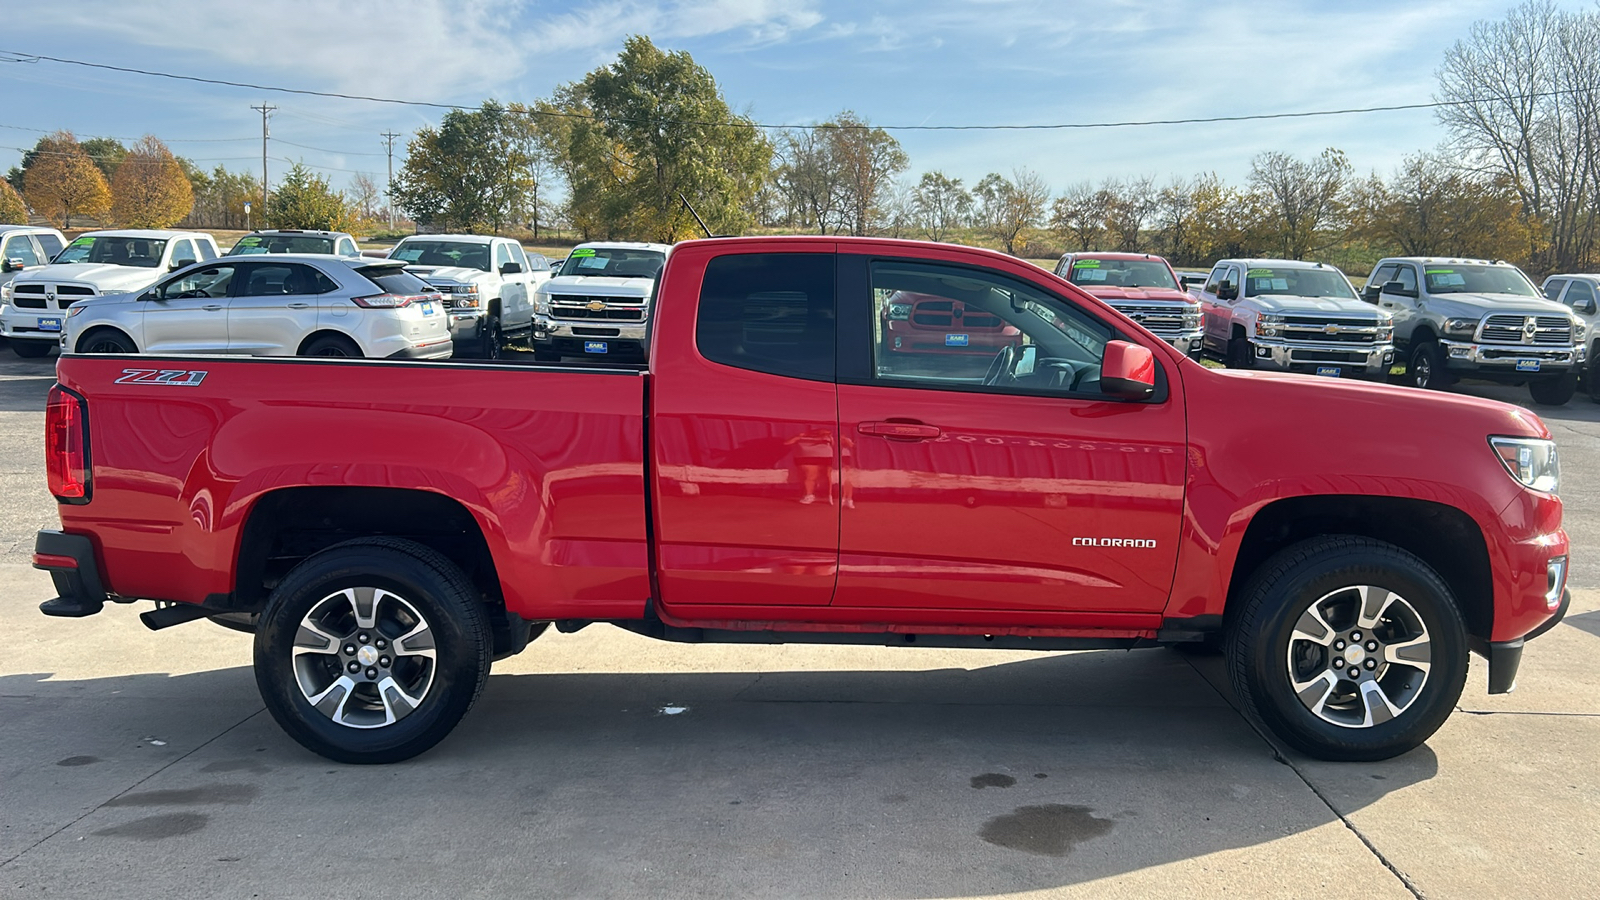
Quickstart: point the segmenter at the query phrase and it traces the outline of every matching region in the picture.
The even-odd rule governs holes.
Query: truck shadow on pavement
[[[1225,852],[1279,841],[1307,885],[1340,878],[1359,895],[1394,886],[1335,814],[1247,724],[1187,659],[1166,651],[1055,654],[971,669],[495,675],[473,713],[439,747],[408,763],[370,767],[334,765],[299,748],[259,708],[248,668],[62,682],[31,674],[0,677],[0,770],[12,793],[51,790],[62,826],[91,809],[88,816],[0,869],[0,890],[72,865],[79,885],[102,879],[145,896],[210,871],[281,897],[387,883],[400,856],[442,891],[469,884],[489,895],[527,891],[553,896],[938,897],[986,895],[1064,886],[1179,863],[1182,868],[1147,874],[1154,884],[1248,867],[1249,859]],[[1435,755],[1425,747],[1393,761],[1347,767],[1347,791],[1358,809],[1437,774]],[[76,862],[97,843],[113,854],[136,853],[140,863],[92,874]],[[1348,867],[1356,856],[1376,880],[1351,879]]]

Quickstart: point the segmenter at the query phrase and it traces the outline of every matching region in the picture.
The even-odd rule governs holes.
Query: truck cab
[[[392,249],[388,257],[408,262],[407,269],[443,293],[457,357],[499,358],[504,340],[528,333],[533,324],[532,293],[551,276],[548,261],[541,254],[528,254],[517,242],[506,238],[457,234],[408,236]]]
[[[89,232],[74,239],[46,266],[26,271],[0,289],[5,302],[0,308],[0,331],[20,357],[40,358],[59,343],[68,310],[77,301],[98,295],[139,292],[170,272],[197,262],[217,259],[220,255],[213,236],[198,232],[138,229]]]
[[[1058,262],[1055,273],[1100,299],[1171,344],[1174,348],[1191,357],[1198,357],[1202,351],[1203,335],[1200,325],[1201,305],[1180,282],[1166,259],[1149,254],[1093,252],[1067,253]]]
[[[1381,259],[1374,267],[1362,295],[1365,300],[1393,316],[1396,345],[1407,361],[1408,377],[1417,388],[1445,388],[1461,376],[1527,386],[1534,401],[1542,405],[1564,405],[1575,392],[1585,357],[1585,325],[1572,309],[1542,295],[1520,269],[1503,261],[1425,257]]]
[[[1202,307],[1205,349],[1224,357],[1229,368],[1289,371],[1326,376],[1385,380],[1395,357],[1391,316],[1361,302],[1343,271],[1323,263],[1280,259],[1230,259],[1217,261],[1199,295]]]
[[[536,291],[533,332],[534,354],[539,361],[559,361],[564,355],[607,360],[643,361],[646,353],[645,341],[656,277],[664,265],[672,245],[634,242],[591,242],[578,245],[561,265],[558,273]]]

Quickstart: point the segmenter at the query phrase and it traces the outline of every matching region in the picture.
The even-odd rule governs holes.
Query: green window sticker
[[[94,239],[90,237],[80,237],[72,242],[69,246],[74,247],[87,247],[92,245]]]
[[[1448,269],[1434,269],[1430,270],[1425,270],[1425,274],[1430,275],[1443,275],[1454,274],[1454,270]]]
[[[1261,268],[1263,269],[1250,269],[1247,273],[1247,277],[1255,278],[1259,277],[1264,278],[1270,278],[1274,275],[1272,269]]]
[[[1076,261],[1073,265],[1073,269],[1080,269],[1099,268],[1101,264],[1099,260],[1086,260]]]
[[[572,252],[571,256],[576,257],[594,257],[596,252],[594,248],[578,248]]]

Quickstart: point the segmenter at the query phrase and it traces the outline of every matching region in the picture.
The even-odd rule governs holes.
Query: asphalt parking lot
[[[1459,710],[1427,746],[1382,764],[1328,764],[1276,750],[1237,713],[1218,662],[1167,651],[1032,653],[821,647],[734,647],[662,645],[604,626],[542,638],[523,655],[499,664],[478,707],[443,745],[412,762],[386,767],[343,767],[309,754],[281,733],[262,709],[249,667],[250,638],[202,622],[149,633],[126,606],[80,622],[42,618],[34,607],[52,594],[48,578],[27,566],[34,530],[58,523],[42,472],[43,402],[54,360],[26,361],[0,354],[0,767],[0,897],[424,897],[457,896],[915,898],[998,896],[1568,897],[1588,895],[1600,877],[1600,676],[1592,662],[1600,642],[1600,406],[1580,397],[1559,410],[1538,409],[1560,442],[1576,596],[1569,620],[1528,647],[1517,693],[1490,697],[1477,659]],[[1525,403],[1525,390],[1467,385],[1460,391]]]

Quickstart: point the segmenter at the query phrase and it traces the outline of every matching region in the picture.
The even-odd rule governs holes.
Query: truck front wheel
[[[1449,386],[1453,380],[1447,370],[1440,346],[1437,342],[1429,340],[1418,343],[1413,351],[1408,364],[1408,375],[1413,385],[1423,389],[1443,389]]]
[[[259,621],[254,644],[254,671],[263,702],[280,726],[306,748],[332,760],[349,763],[387,763],[408,759],[432,747],[454,728],[481,693],[489,671],[492,648],[491,629],[470,581],[452,561],[428,547],[406,540],[374,538],[346,542],[319,552],[296,566],[273,592]]]
[[[1443,724],[1461,694],[1467,671],[1468,655],[1465,625],[1448,587],[1424,561],[1393,545],[1360,536],[1319,537],[1284,549],[1261,566],[1237,598],[1241,605],[1229,628],[1226,651],[1230,678],[1248,716],[1293,748],[1318,758],[1342,761],[1368,761],[1390,758],[1422,744]]]

